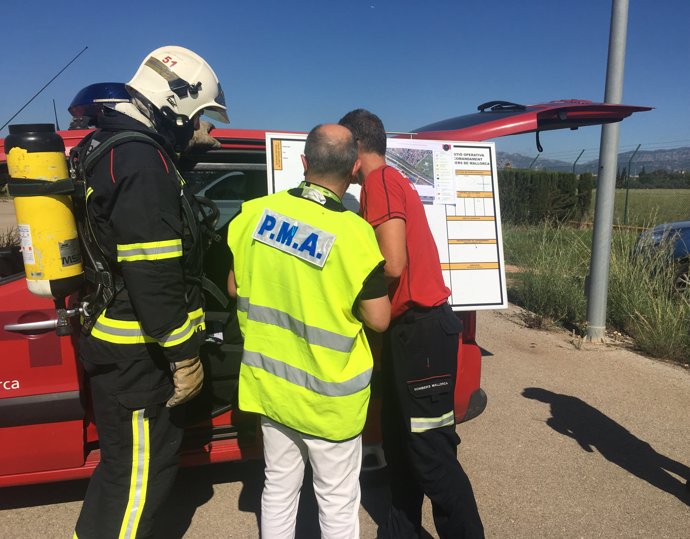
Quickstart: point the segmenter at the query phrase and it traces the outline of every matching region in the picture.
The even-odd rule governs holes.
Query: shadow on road
[[[77,480],[64,482],[0,488],[0,510],[9,510],[27,507],[51,505],[79,501],[83,500],[88,484],[88,480]]]
[[[261,460],[180,469],[173,491],[160,511],[161,516],[156,526],[156,539],[181,539],[189,529],[196,510],[210,500],[214,494],[213,485],[222,483],[242,481],[242,489],[237,502],[237,509],[242,512],[250,512],[255,514],[257,535],[260,527],[260,511],[264,464]],[[390,499],[388,479],[385,470],[363,474],[361,480],[361,504],[378,525],[386,516]],[[313,489],[311,467],[306,465],[304,484],[301,493],[297,520],[296,537],[308,539],[321,537],[318,519],[318,507]],[[234,504],[234,500],[228,500],[229,508]],[[423,534],[423,538],[432,536]]]
[[[361,492],[361,505],[365,509],[377,526],[380,526],[387,518],[391,500],[388,469],[384,468],[379,470],[371,471],[362,473],[360,478]],[[433,536],[423,527],[421,531],[420,539],[432,539]],[[298,533],[295,537],[301,537]],[[319,538],[318,534],[313,537]]]
[[[225,505],[230,512],[235,503],[238,511],[254,513],[256,520],[256,536],[259,535],[261,496],[263,485],[263,460],[245,461],[180,469],[172,492],[160,510],[156,525],[155,539],[182,539],[188,531],[196,510],[214,497],[214,484],[241,482],[243,487],[237,500],[228,499]],[[88,484],[88,479],[64,482],[4,488],[0,490],[0,511],[29,507],[58,504],[83,500]],[[377,525],[386,517],[390,501],[389,483],[386,469],[361,474],[361,505]],[[307,466],[298,512],[296,537],[308,539],[320,537],[317,502],[313,490],[311,468]],[[433,537],[423,529],[421,539],[428,539]]]
[[[157,517],[155,539],[181,539],[189,529],[196,510],[214,497],[214,484],[241,482],[242,488],[237,501],[227,499],[228,511],[236,503],[238,511],[256,514],[258,531],[261,492],[263,485],[263,460],[249,460],[242,462],[236,462],[185,468],[180,469],[172,491],[167,500],[160,509]]]
[[[549,404],[552,417],[545,423],[558,432],[572,438],[587,452],[593,452],[595,448],[603,457],[659,489],[671,494],[690,506],[690,494],[686,489],[686,481],[690,480],[690,468],[655,451],[649,443],[639,439],[622,426],[595,408],[578,398],[553,392],[542,388],[525,388],[522,393],[524,397]],[[682,477],[685,481],[679,480],[673,474]]]

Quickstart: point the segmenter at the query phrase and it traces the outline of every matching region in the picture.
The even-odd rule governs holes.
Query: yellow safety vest
[[[365,422],[370,393],[369,386],[373,362],[371,352],[361,324],[352,310],[367,277],[383,260],[372,227],[350,211],[335,211],[285,191],[243,203],[241,213],[229,224],[228,243],[234,256],[234,268],[238,294],[237,308],[240,327],[245,339],[239,386],[240,409],[262,414],[300,432],[335,441],[351,438],[361,433]]]

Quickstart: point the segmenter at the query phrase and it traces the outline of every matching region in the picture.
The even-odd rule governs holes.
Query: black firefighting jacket
[[[156,358],[163,358],[173,362],[197,356],[203,339],[204,317],[201,284],[203,249],[199,238],[198,225],[188,213],[199,211],[195,200],[174,166],[174,152],[169,141],[141,123],[115,111],[109,111],[99,122],[99,127],[90,144],[95,145],[120,132],[133,131],[143,133],[160,144],[165,151],[145,142],[129,141],[116,146],[100,158],[87,178],[86,206],[89,220],[95,239],[108,262],[118,291],[112,303],[98,317],[89,335],[82,335],[79,352],[91,363],[109,363]]]

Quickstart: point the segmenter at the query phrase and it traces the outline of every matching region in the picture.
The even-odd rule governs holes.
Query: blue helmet
[[[124,83],[109,82],[92,84],[85,87],[79,91],[70,104],[68,110],[73,117],[96,117],[102,110],[104,105],[131,101],[131,96],[127,91]]]

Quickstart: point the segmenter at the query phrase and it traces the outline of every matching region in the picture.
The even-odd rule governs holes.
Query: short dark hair
[[[353,134],[349,133],[342,137],[336,138],[327,136],[323,128],[323,124],[319,124],[311,130],[307,137],[304,150],[304,155],[307,162],[307,174],[311,176],[325,176],[350,181],[352,174],[353,168],[358,157],[358,150]]]
[[[357,109],[348,113],[340,119],[339,124],[344,126],[351,130],[364,151],[371,152],[384,156],[386,152],[387,143],[385,130],[382,122],[380,118],[374,114],[364,109]]]

